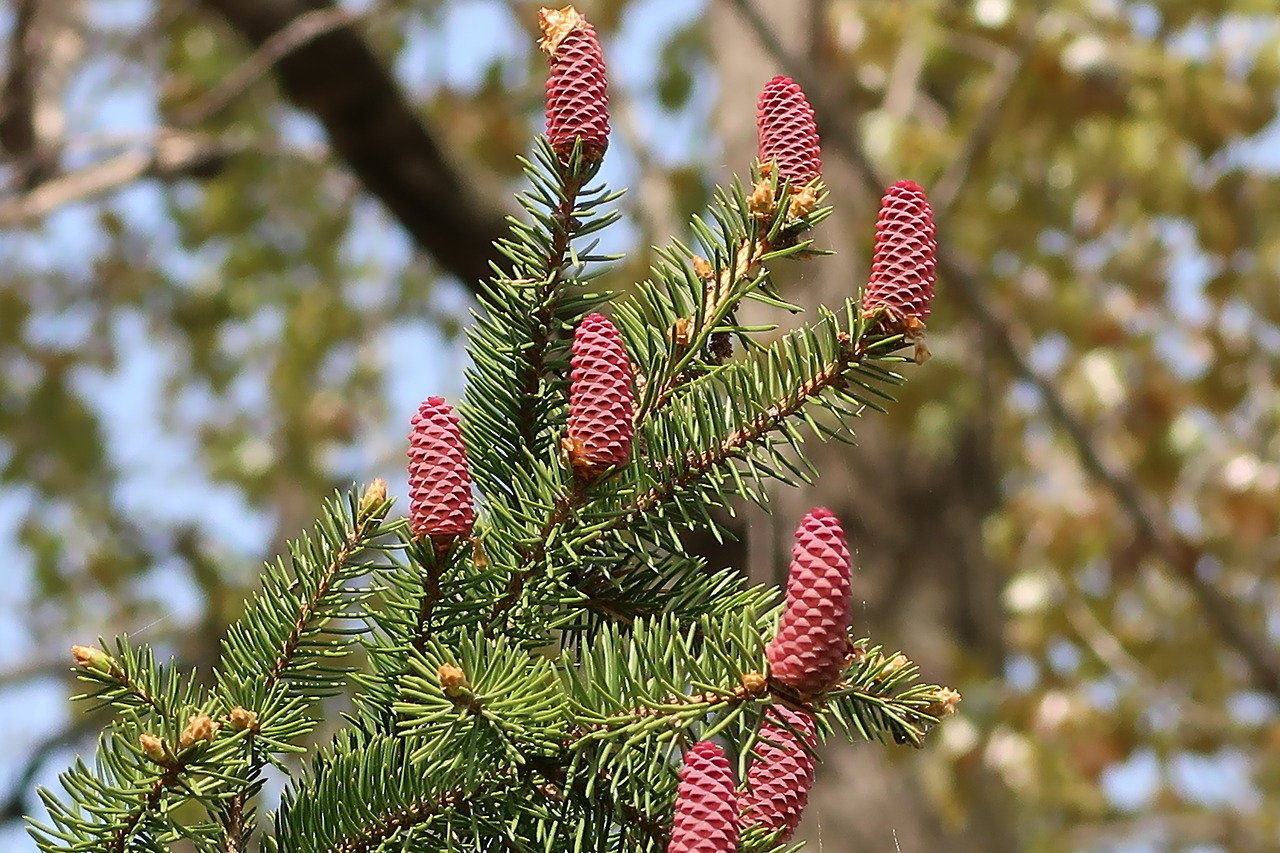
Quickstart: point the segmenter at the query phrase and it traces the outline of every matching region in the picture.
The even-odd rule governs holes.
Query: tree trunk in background
[[[976,693],[990,691],[979,682],[956,683],[959,662],[991,679],[998,679],[1004,654],[999,570],[984,558],[982,524],[1001,499],[989,425],[975,421],[955,428],[950,446],[925,448],[914,444],[892,414],[860,419],[858,446],[811,443],[811,458],[821,475],[813,486],[794,490],[775,484],[770,515],[751,508],[740,521],[747,553],[712,553],[713,564],[746,563],[754,580],[777,583],[785,577],[794,525],[809,507],[825,504],[840,516],[857,556],[855,630],[889,649],[901,649],[922,667],[924,679]],[[944,815],[926,792],[921,769],[941,757],[890,745],[849,745],[835,738],[827,745],[811,803],[798,836],[826,853],[850,851],[947,851],[951,853],[999,853],[1018,849],[1011,798],[1001,779],[979,760],[956,769],[965,813]],[[850,250],[873,226],[879,199],[868,197],[847,165],[828,152],[822,168],[836,212],[817,231],[818,246],[840,250],[834,257],[776,265],[785,297],[809,309],[823,303],[834,307],[865,280],[869,260]],[[754,95],[778,69],[729,3],[711,3],[710,19],[724,91],[737,93],[725,102],[718,122],[726,142],[725,162],[742,174],[755,155]],[[810,28],[799,10],[811,4],[756,3],[776,35],[801,57]],[[762,322],[764,312],[749,305],[744,323]],[[946,299],[946,281],[938,291]]]

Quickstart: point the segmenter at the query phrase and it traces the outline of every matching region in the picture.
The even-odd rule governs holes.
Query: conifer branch
[[[76,698],[100,698],[119,707],[129,707],[152,714],[163,719],[171,719],[175,715],[170,705],[132,674],[135,662],[140,673],[163,673],[147,653],[148,661],[138,661],[136,655],[122,640],[117,642],[118,655],[112,656],[97,648],[74,645],[72,651],[80,670],[78,674],[81,679],[98,683],[102,685],[99,689]]]
[[[303,668],[315,669],[316,657],[334,656],[350,642],[345,638],[329,648],[317,647],[315,657],[300,654],[329,621],[341,615],[345,604],[340,593],[342,584],[365,567],[358,558],[383,529],[382,523],[391,502],[385,498],[385,484],[376,480],[357,502],[354,492],[349,498],[349,513],[343,513],[335,501],[319,529],[324,549],[316,549],[310,542],[305,556],[300,545],[292,546],[295,578],[286,584],[287,575],[269,573],[265,579],[266,589],[224,641],[223,687],[228,703],[252,708],[257,714],[268,711],[271,704],[313,697],[327,688],[327,677],[309,675],[304,690],[278,692],[276,687],[293,672]],[[252,828],[245,815],[249,800],[258,787],[258,778],[268,759],[255,729],[246,731],[243,748],[247,764],[218,818],[227,835],[227,851],[244,850],[245,836]],[[270,648],[278,621],[290,599],[294,602],[292,624],[269,652],[270,664],[249,683],[243,678],[245,660]],[[240,664],[238,685],[228,680],[227,661]]]
[[[153,815],[158,811],[166,792],[180,785],[187,763],[176,759],[153,783],[147,794],[132,812],[127,815],[104,848],[109,853],[125,853],[135,833],[147,817]]]
[[[532,326],[533,338],[529,345],[522,368],[519,423],[523,444],[532,448],[535,444],[540,426],[537,416],[537,410],[552,348],[561,336],[556,320],[559,298],[566,286],[564,279],[566,255],[574,235],[581,222],[574,216],[577,194],[582,185],[580,179],[566,174],[560,186],[561,199],[553,214],[554,228],[551,247],[546,263],[547,276],[534,292],[532,303],[537,306]]]
[[[679,270],[689,264],[700,287],[692,296],[696,306],[689,315],[676,317],[668,332],[672,345],[658,353],[659,360],[638,381],[642,388],[635,423],[640,424],[668,404],[680,386],[689,379],[689,370],[718,336],[729,334],[722,326],[744,299],[767,288],[769,277],[766,261],[808,253],[810,244],[801,237],[828,216],[832,210],[824,205],[827,194],[820,183],[792,191],[788,184],[780,183],[772,167],[760,167],[760,176],[748,197],[735,182],[732,194],[721,192],[711,212],[721,228],[716,234],[697,217],[693,223],[712,258],[710,262],[678,245],[678,251],[668,251],[668,264],[655,270],[658,287],[681,288]]]
[[[380,533],[381,517],[367,516],[357,517],[347,531],[345,539],[329,560],[321,569],[310,595],[302,602],[290,632],[281,643],[270,668],[265,675],[264,686],[269,690],[283,677],[296,662],[296,657],[305,635],[316,628],[316,623],[332,618],[332,613],[323,604],[343,577],[343,573],[371,539]]]
[[[636,414],[636,423],[643,423],[648,416],[666,405],[685,376],[685,371],[692,361],[706,346],[713,332],[755,283],[754,277],[768,246],[751,234],[731,251],[732,262],[717,273],[708,269],[710,278],[707,282],[701,317],[679,318],[673,330],[674,339],[669,361],[658,374],[661,378],[656,388],[642,395],[643,402]],[[737,299],[730,298],[735,294],[739,295]]]
[[[314,533],[290,545],[288,558],[266,568],[262,588],[227,634],[212,698],[118,642],[119,660],[81,646],[75,656],[99,699],[127,712],[103,739],[98,775],[79,764],[63,778],[70,806],[44,794],[55,827],[32,827],[43,849],[149,850],[183,837],[207,852],[244,853],[256,826],[251,801],[263,784],[263,770],[312,732],[319,701],[347,691],[360,709],[285,791],[267,847],[292,853],[369,853],[396,845],[428,848],[601,849],[690,838],[687,808],[668,822],[669,795],[692,796],[675,751],[716,751],[721,825],[736,840],[735,784],[716,737],[750,747],[768,708],[782,702],[841,725],[851,737],[913,743],[958,701],[958,694],[914,683],[917,672],[904,657],[849,651],[851,564],[835,515],[814,509],[802,523],[780,620],[775,593],[683,553],[679,526],[718,528],[706,510],[736,493],[760,502],[763,479],[809,478],[798,420],[819,436],[849,440],[848,423],[899,377],[876,362],[898,360],[875,312],[854,302],[764,346],[733,318],[743,298],[797,311],[770,291],[769,261],[814,252],[801,236],[825,216],[816,126],[803,92],[787,77],[770,80],[756,105],[761,154],[752,188],[722,191],[693,230],[709,261],[676,242],[628,302],[595,312],[609,297],[586,290],[600,256],[573,245],[616,220],[607,188],[584,189],[609,144],[604,66],[595,32],[575,8],[539,12],[552,75],[547,87],[547,133],[524,168],[531,187],[519,200],[528,214],[498,246],[512,270],[496,272],[470,336],[467,394],[459,413],[441,397],[428,397],[413,420],[408,457],[409,520],[385,527],[386,485],[376,480],[361,498],[327,505]],[[918,186],[877,241],[877,299],[921,320],[932,292],[932,227]],[[350,645],[361,632],[369,666],[363,673],[344,664]],[[162,728],[136,732],[138,718],[159,715]],[[192,822],[176,807],[194,801],[205,810]],[[379,547],[374,538],[393,529],[399,542]],[[733,334],[749,351],[731,363]]]
[[[682,488],[695,482],[710,469],[733,459],[778,427],[782,421],[796,414],[813,398],[830,388],[842,387],[844,374],[854,362],[852,352],[842,352],[840,356],[827,362],[813,375],[807,378],[785,395],[770,402],[751,420],[735,429],[716,446],[701,452],[690,450],[682,461],[684,469],[635,499],[630,508],[632,515],[644,514],[662,501],[669,498]],[[660,474],[673,471],[676,467],[675,460],[667,459],[657,465]]]

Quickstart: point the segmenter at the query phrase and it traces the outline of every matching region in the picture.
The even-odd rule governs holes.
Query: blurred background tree
[[[603,177],[632,189],[611,244],[622,249],[665,242],[732,172],[745,173],[754,145],[754,94],[774,72],[797,77],[816,104],[836,214],[819,237],[844,260],[798,273],[785,295],[812,302],[847,293],[864,277],[876,199],[890,179],[913,178],[930,189],[943,246],[929,362],[904,389],[904,404],[862,425],[862,453],[828,449],[818,489],[778,493],[775,518],[749,518],[740,545],[699,547],[762,578],[774,578],[799,507],[826,502],[846,520],[861,553],[862,624],[880,643],[911,648],[928,679],[957,685],[966,701],[924,752],[843,748],[828,757],[804,831],[826,851],[1270,851],[1280,846],[1280,394],[1280,173],[1280,20],[1270,3],[953,0],[583,0],[579,5],[606,38],[616,130]],[[0,225],[0,537],[7,559],[0,605],[0,809],[4,849],[26,849],[16,817],[40,807],[31,790],[89,748],[97,722],[69,706],[68,644],[127,631],[198,667],[267,558],[308,521],[331,488],[379,474],[398,484],[408,417],[425,393],[456,393],[462,366],[456,339],[506,213],[516,160],[540,125],[542,59],[535,50],[537,3],[490,0],[9,0],[0,135],[4,158]],[[610,279],[616,287],[643,275],[642,253]]]

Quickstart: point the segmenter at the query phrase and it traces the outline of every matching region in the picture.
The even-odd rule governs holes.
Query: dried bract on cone
[[[820,176],[821,167],[820,144],[813,109],[799,85],[789,77],[777,76],[768,81],[759,97],[757,107],[757,122],[760,162],[765,165],[776,161],[779,178],[790,182],[794,189]]]
[[[862,308],[864,316],[882,312],[884,329],[892,334],[902,333],[914,338],[923,331],[929,314],[936,280],[936,235],[932,211],[923,189],[912,181],[899,181],[889,188],[883,197],[876,227],[875,245],[870,277],[863,295]]]
[[[736,853],[738,840],[737,805],[732,771],[722,748],[709,740],[694,745],[685,755],[679,776],[672,829],[666,853]]]
[[[470,475],[456,411],[441,397],[428,397],[413,419],[408,453],[409,467],[410,526],[415,537],[430,537],[437,550],[445,549],[458,539],[468,537],[473,529],[475,517]]]
[[[576,140],[582,140],[582,156],[586,164],[595,164],[601,160],[608,144],[609,126],[607,82],[602,52],[595,30],[571,5],[559,10],[543,8],[538,14],[543,37],[538,44],[549,56],[550,71],[546,84],[546,134],[552,147],[565,163],[570,158]]]
[[[744,828],[759,826],[770,832],[782,831],[779,840],[788,841],[800,822],[814,780],[815,760],[810,751],[816,746],[816,726],[811,714],[778,705],[769,706],[752,754],[752,762],[747,772],[746,786],[739,796],[740,820]]]
[[[582,320],[575,331],[570,364],[570,406],[566,447],[570,463],[581,479],[590,480],[605,470],[625,463],[630,457],[634,434],[634,398],[631,363],[617,328],[601,314],[593,313]]]
[[[816,508],[806,515],[796,530],[784,609],[775,636],[766,649],[771,678],[776,682],[803,695],[814,695],[829,689],[839,677],[850,649],[847,633],[851,620],[851,587],[849,554],[842,529],[834,514],[824,508]]]

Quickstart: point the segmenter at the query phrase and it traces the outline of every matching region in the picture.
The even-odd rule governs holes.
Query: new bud
[[[372,520],[373,513],[380,508],[387,498],[387,483],[381,478],[375,478],[367,487],[362,496],[358,505],[358,520]]]
[[[213,741],[220,726],[208,714],[197,714],[190,717],[179,738],[179,749],[185,749],[198,742],[209,742]]]
[[[149,733],[143,733],[139,735],[139,744],[144,754],[155,763],[162,765],[168,765],[169,758],[162,739]]]
[[[99,648],[81,645],[72,645],[71,650],[73,658],[77,666],[83,668],[105,673],[110,671],[111,659],[109,655]]]

